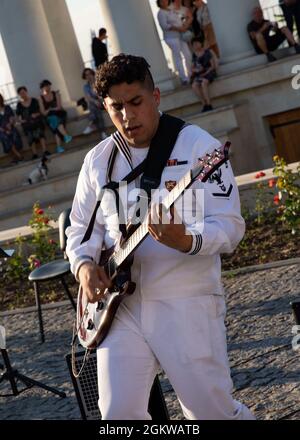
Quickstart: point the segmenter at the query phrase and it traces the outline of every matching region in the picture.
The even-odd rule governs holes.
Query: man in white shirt
[[[191,188],[204,190],[204,196],[198,208],[204,210],[204,219],[188,223],[171,221],[168,225],[152,220],[160,215],[158,206],[152,208],[148,227],[149,235],[135,251],[130,275],[136,284],[136,291],[121,303],[107,337],[97,349],[99,397],[99,406],[103,419],[150,419],[147,409],[151,386],[160,366],[164,369],[176,392],[186,419],[254,419],[249,409],[231,397],[232,384],[227,356],[226,335],[224,320],[226,310],[221,279],[220,252],[233,252],[244,233],[244,222],[241,216],[238,191],[228,162],[205,184],[199,182]],[[102,66],[97,75],[96,88],[117,130],[114,135],[101,142],[87,154],[80,173],[71,214],[71,225],[67,230],[67,252],[73,272],[90,302],[97,302],[111,282],[104,271],[98,264],[103,244],[108,248],[120,235],[114,212],[114,202],[110,196],[102,198],[91,237],[84,244],[82,241],[102,188],[106,183],[108,163],[115,143],[119,147],[111,179],[118,182],[146,157],[149,146],[159,127],[161,115],[159,111],[160,93],[155,85],[145,58],[121,54]],[[167,165],[162,173],[160,188],[176,183],[202,156],[220,146],[219,142],[197,126],[185,125],[179,134]],[[125,196],[120,194],[123,204],[131,208],[137,199]],[[139,185],[139,178],[128,186],[129,192]]]

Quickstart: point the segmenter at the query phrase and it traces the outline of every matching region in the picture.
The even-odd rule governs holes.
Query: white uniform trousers
[[[134,298],[135,293],[128,301],[129,308],[121,306],[108,335],[97,351],[99,399],[99,406],[103,420],[146,420],[151,418],[147,410],[151,387],[160,365],[167,375],[177,395],[185,417],[190,420],[250,420],[255,419],[249,409],[232,398],[232,384],[227,355],[226,332],[224,321],[226,307],[223,296],[207,295],[189,299],[196,312],[194,316],[180,316],[171,314],[179,304],[184,309],[185,298],[175,299],[176,307],[172,299],[157,301],[141,301],[141,310],[138,311],[138,302],[131,307],[130,303]],[[194,338],[189,332],[195,327]]]
[[[187,43],[179,38],[166,38],[165,41],[170,48],[172,52],[173,62],[177,71],[178,71],[180,79],[183,81],[188,81],[191,75],[191,63],[192,57],[191,52]]]

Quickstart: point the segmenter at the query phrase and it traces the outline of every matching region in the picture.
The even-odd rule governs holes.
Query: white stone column
[[[61,69],[57,54],[48,25],[44,9],[41,0],[1,0],[0,11],[0,28],[4,45],[16,87],[23,85],[27,87],[30,93],[36,96],[40,94],[39,85],[40,81],[44,79],[48,79],[53,83],[54,89],[59,89],[61,93],[63,101],[70,101],[70,97],[63,73]]]
[[[71,99],[77,101],[83,94],[83,82],[81,78],[81,75],[84,65],[71,19],[65,0],[42,0],[43,5],[49,28],[56,51],[58,59],[68,90]]]
[[[253,56],[255,53],[247,32],[247,25],[252,19],[252,11],[255,6],[260,6],[259,0],[208,0],[207,2],[211,18],[214,28],[218,45],[220,50],[222,64],[226,64],[235,62]]]
[[[149,4],[149,0],[99,0],[100,7],[103,15],[104,26],[107,30],[110,48],[113,55],[116,55],[121,52],[144,57],[151,66],[151,71],[155,81],[162,91],[172,90],[174,87],[172,76],[167,64],[156,28],[151,9]]]

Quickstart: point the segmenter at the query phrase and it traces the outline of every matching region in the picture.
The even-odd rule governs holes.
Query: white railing
[[[277,21],[280,27],[281,26],[285,26],[286,24],[281,7],[278,5],[274,5],[263,9],[264,14],[264,18],[271,21]]]
[[[1,94],[4,98],[5,102],[13,107],[15,107],[18,100],[17,94],[14,82],[8,82],[10,83],[2,84],[0,86],[0,92]]]
[[[95,68],[95,64],[93,59],[89,59],[91,60],[84,61],[84,67],[86,68],[90,68],[94,70]]]
[[[263,9],[264,13],[264,18],[273,22],[277,22],[279,26],[280,27],[287,26],[286,21],[284,17],[283,12],[280,6],[278,5],[273,5],[273,6],[266,8]],[[295,26],[294,24],[294,29],[293,34],[297,42],[300,35],[298,38],[297,31]],[[289,46],[287,40],[285,40],[280,47],[280,48],[284,48]]]

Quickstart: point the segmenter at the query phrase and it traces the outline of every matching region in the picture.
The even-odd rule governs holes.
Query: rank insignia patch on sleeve
[[[212,186],[213,184],[213,188],[209,188],[212,190],[211,194],[213,197],[224,198],[229,198],[233,189],[233,187],[232,183],[230,183],[227,173],[222,174],[222,168],[220,168],[217,170],[209,177],[208,181]]]

